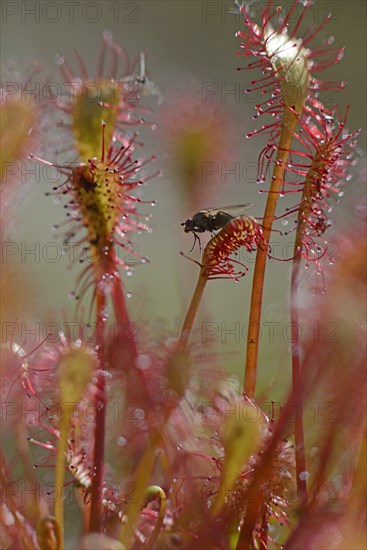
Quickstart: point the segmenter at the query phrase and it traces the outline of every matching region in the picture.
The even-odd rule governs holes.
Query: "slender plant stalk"
[[[93,481],[93,485],[90,518],[90,532],[101,532],[103,528],[102,520],[103,510],[102,496],[104,476],[105,431],[106,403],[106,387],[105,370],[104,329],[105,323],[103,314],[106,304],[106,298],[104,292],[100,290],[97,285],[96,294],[97,322],[96,328],[97,332],[98,352],[99,366],[96,385],[97,391],[95,418],[95,425]]]
[[[297,227],[294,248],[291,281],[291,320],[292,342],[292,384],[293,390],[296,400],[296,406],[297,413],[295,419],[295,449],[297,492],[303,506],[307,504],[307,484],[303,474],[307,471],[306,466],[303,417],[302,380],[302,371],[300,351],[299,330],[298,332],[299,322],[297,298],[297,294],[300,282],[300,272],[302,257],[302,242],[306,228],[306,221],[309,215],[311,209],[310,200],[315,172],[313,167],[308,174],[303,189],[302,198],[298,212]]]
[[[161,438],[161,437],[158,431],[153,433],[142,457],[141,458],[134,475],[134,497],[129,501],[126,512],[127,520],[123,526],[120,533],[120,540],[126,548],[131,548],[135,525],[140,511],[144,503],[146,496],[146,488],[149,484],[156,459],[155,449]]]
[[[303,414],[303,404],[302,393],[300,390],[302,382],[302,370],[300,352],[299,330],[298,332],[299,322],[298,309],[296,304],[297,292],[299,284],[299,277],[301,262],[300,250],[298,247],[298,234],[295,243],[295,256],[293,261],[291,283],[291,321],[292,343],[292,383],[296,400],[295,433],[295,451],[296,469],[297,489],[298,495],[301,500],[302,505],[307,505],[307,484],[304,476],[306,472],[306,463],[304,437]]]
[[[152,492],[157,494],[159,498],[159,511],[157,520],[154,528],[150,536],[145,545],[145,550],[153,550],[155,544],[162,528],[166,510],[167,500],[165,492],[158,486],[152,486],[147,489],[148,494]]]
[[[116,318],[119,324],[121,324],[124,329],[123,325],[126,324],[127,328],[123,331],[127,338],[126,344],[129,352],[130,357],[131,365],[135,365],[136,358],[138,354],[136,343],[133,334],[130,334],[129,330],[128,330],[130,326],[129,321],[129,316],[128,311],[126,307],[126,302],[121,282],[120,280],[116,280],[113,289],[112,293],[112,297],[114,304]]]
[[[188,310],[184,321],[179,340],[181,346],[185,347],[190,336],[195,318],[197,314],[198,309],[200,305],[203,294],[206,284],[208,280],[208,276],[205,268],[201,268],[199,276],[195,290]]]
[[[99,371],[97,377],[97,392],[98,390],[95,423],[96,421],[95,434],[94,463],[94,471],[93,486],[90,519],[90,531],[95,532],[101,532],[103,528],[103,510],[102,497],[104,477],[105,434],[106,410],[107,401],[106,396],[105,359],[105,317],[104,312],[106,305],[106,297],[103,291],[100,291],[97,286],[96,297],[97,319],[97,332],[99,367]],[[113,287],[112,294],[115,310],[116,318],[121,325],[125,324],[129,327],[129,319],[124,295],[123,294],[120,280],[116,279]],[[127,344],[129,351],[131,364],[134,365],[137,354],[136,344],[133,338],[128,338]]]
[[[278,148],[276,161],[264,215],[263,222],[264,246],[258,248],[257,253],[254,271],[250,310],[246,357],[246,365],[244,385],[244,391],[251,399],[255,395],[260,326],[265,272],[268,248],[277,202],[279,194],[281,190],[287,161],[294,132],[298,122],[297,115],[291,110],[285,107],[282,129]]]
[[[64,489],[65,467],[65,453],[67,446],[67,441],[70,425],[69,411],[66,409],[62,409],[62,413],[60,425],[60,435],[58,443],[55,483],[56,491],[55,512],[54,512],[56,521],[60,532],[60,538],[58,548],[58,550],[64,550]]]

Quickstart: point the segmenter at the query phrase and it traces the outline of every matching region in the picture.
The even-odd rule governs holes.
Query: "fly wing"
[[[248,203],[244,204],[240,204],[234,205],[224,206],[220,208],[212,208],[202,211],[204,212],[208,215],[213,216],[213,217],[222,212],[228,214],[229,216],[236,217],[240,215],[246,210],[251,208],[256,205],[252,203]]]

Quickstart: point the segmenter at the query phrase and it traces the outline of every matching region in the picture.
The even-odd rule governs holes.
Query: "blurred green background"
[[[251,119],[261,98],[238,93],[244,83],[259,75],[235,71],[245,62],[235,54],[240,48],[234,33],[242,27],[241,17],[233,12],[233,2],[169,1],[145,0],[127,1],[106,0],[101,2],[59,2],[56,9],[54,2],[2,2],[1,61],[35,58],[44,65],[55,80],[62,81],[53,59],[56,52],[62,52],[74,68],[73,46],[77,49],[93,76],[96,70],[103,31],[108,28],[132,58],[141,51],[146,52],[149,75],[165,95],[185,82],[214,83],[218,92],[214,96],[232,119],[234,138],[229,146],[234,157],[243,167],[255,162],[266,141],[261,136],[246,140],[244,135],[259,124]],[[158,138],[158,133],[143,130],[145,154],[159,154],[158,164],[164,169],[164,176],[151,181],[145,191],[144,199],[158,201],[157,206],[144,210],[152,213],[153,232],[135,239],[140,253],[151,257],[151,263],[137,267],[132,278],[123,277],[132,297],[129,301],[132,320],[139,322],[137,311],[146,319],[159,318],[172,334],[177,333],[192,295],[198,272],[197,267],[179,255],[179,251],[190,252],[192,237],[183,233],[180,223],[200,208],[250,202],[256,205],[251,215],[262,216],[267,195],[259,195],[253,169],[251,181],[228,174],[221,185],[207,191],[208,203],[190,206]],[[50,317],[59,318],[61,309],[71,318],[74,304],[68,297],[80,267],[76,265],[69,271],[67,257],[53,263],[42,258],[49,242],[56,241],[50,227],[64,219],[64,209],[43,194],[49,189],[49,183],[40,180],[18,202],[13,241],[32,250],[37,242],[41,252],[39,260],[29,255],[23,263],[19,254],[15,257],[34,284],[29,301],[29,318],[40,320]],[[319,75],[322,80],[346,80],[350,84],[339,94],[328,94],[329,106],[336,101],[342,114],[349,103],[351,107],[348,123],[349,129],[366,128],[366,3],[362,0],[317,1],[306,17],[306,22],[318,24],[330,12],[334,15],[312,44],[317,44],[330,35],[335,36],[335,47],[346,46],[344,60]],[[214,340],[221,344],[219,362],[233,373],[241,373],[243,368],[248,307],[254,258],[248,264],[250,273],[237,284],[229,280],[209,282],[193,339],[200,343],[207,327],[214,333]],[[276,325],[264,325],[260,358],[260,389],[275,395],[283,393],[290,369],[289,314],[289,263],[271,261],[268,265],[264,299],[263,322]],[[335,226],[344,232],[349,225],[358,224],[365,176],[362,157],[341,204],[334,212]],[[293,202],[289,196],[279,201],[279,213]],[[291,235],[282,239],[276,253],[293,240]],[[159,121],[159,106],[156,101],[151,119]],[[360,147],[365,151],[365,134],[361,134]],[[52,151],[46,150],[44,157],[54,161]],[[316,270],[311,269],[308,277],[316,279]],[[306,332],[314,329],[306,324],[301,328]]]

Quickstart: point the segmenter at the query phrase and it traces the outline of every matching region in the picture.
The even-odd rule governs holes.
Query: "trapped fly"
[[[191,250],[192,251],[198,239],[200,245],[200,239],[197,234],[209,231],[213,234],[213,232],[222,228],[231,220],[241,215],[246,210],[254,206],[255,205],[251,203],[244,204],[232,205],[219,208],[212,208],[200,210],[190,218],[181,223],[186,233],[191,232],[194,234],[194,244]]]

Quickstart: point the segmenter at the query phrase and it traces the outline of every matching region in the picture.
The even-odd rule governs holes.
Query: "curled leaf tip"
[[[248,252],[255,251],[263,240],[262,228],[254,218],[246,216],[241,216],[230,220],[218,234],[213,237],[204,250],[202,268],[209,278],[220,278],[228,276],[237,280],[245,274],[248,268],[242,263],[235,259],[229,259],[230,255],[238,253],[240,248],[245,248]]]

